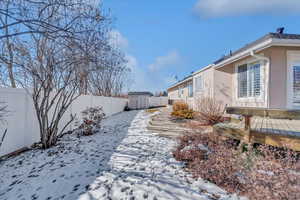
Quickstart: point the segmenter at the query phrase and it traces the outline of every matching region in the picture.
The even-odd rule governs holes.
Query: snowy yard
[[[57,146],[48,150],[33,150],[0,163],[0,199],[68,199],[75,200],[116,199],[149,199],[153,200],[168,199],[185,199],[189,200],[202,199],[222,199],[237,198],[228,196],[226,192],[214,185],[201,180],[195,181],[182,169],[182,164],[173,159],[171,151],[175,144],[173,140],[157,136],[146,129],[147,123],[151,115],[143,111],[130,111],[116,115],[104,120],[102,130],[95,135],[78,138],[74,135],[65,135]]]

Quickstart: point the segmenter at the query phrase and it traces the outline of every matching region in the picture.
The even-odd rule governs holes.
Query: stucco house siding
[[[189,84],[192,84],[192,78],[186,80],[181,82],[181,83],[174,86],[168,89],[168,98],[173,102],[179,101],[183,101],[187,103],[188,103],[191,108],[193,107],[193,97],[189,97],[189,87],[188,89]]]
[[[230,54],[219,59],[212,64],[205,67],[194,73],[192,78],[193,82],[193,98],[188,97],[188,87],[180,99],[191,102],[195,106],[198,98],[205,97],[211,97],[218,101],[221,101],[229,106],[250,107],[279,108],[285,108],[300,109],[300,34],[270,33]],[[203,77],[200,85],[198,77]],[[175,96],[170,91],[170,98]]]
[[[232,105],[233,98],[232,94],[233,92],[232,88],[233,82],[233,77],[234,69],[231,64],[219,70],[214,70],[213,83],[213,98],[223,103],[223,104]]]
[[[288,63],[287,55],[289,51],[299,51],[299,55],[300,53],[300,47],[272,47],[268,49],[267,49],[265,53],[266,56],[270,57],[271,62],[270,66],[270,70],[269,95],[270,96],[269,103],[271,108],[287,108],[288,101],[287,103],[288,96],[287,91],[288,90],[287,83],[288,82],[287,77],[287,61]]]
[[[288,63],[287,55],[289,51],[299,51],[300,55],[300,47],[289,47],[275,46],[263,50],[255,54],[261,55],[270,59],[270,62],[265,61],[249,56],[246,57],[216,70],[214,78],[215,87],[215,98],[222,100],[227,104],[231,106],[254,107],[277,108],[287,108],[287,61]],[[252,63],[255,62],[260,62],[262,67],[261,76],[261,88],[262,96],[258,98],[238,98],[237,95],[238,86],[237,79],[236,67],[242,64],[247,63]]]
[[[215,84],[215,98],[221,101],[229,106],[248,107],[267,107],[267,101],[266,97],[267,93],[267,82],[265,77],[269,76],[267,74],[267,63],[251,56],[248,56],[244,58],[237,61],[224,66],[222,68],[216,69]],[[238,86],[237,67],[244,64],[250,63],[260,62],[261,66],[261,97],[254,97],[238,98]],[[260,54],[263,52],[259,52]]]

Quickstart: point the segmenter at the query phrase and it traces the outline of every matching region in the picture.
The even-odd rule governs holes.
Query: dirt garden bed
[[[284,149],[280,149],[268,146],[257,146],[248,150],[246,146],[239,146],[239,142],[235,140],[222,138],[216,135],[211,133],[207,134],[200,134],[186,135],[178,138],[178,146],[173,152],[173,156],[179,161],[185,162],[185,169],[192,174],[195,179],[201,178],[209,181],[225,189],[229,192],[236,193],[243,196],[247,196],[250,199],[272,199],[276,200],[287,199],[300,199],[300,168],[299,153]]]

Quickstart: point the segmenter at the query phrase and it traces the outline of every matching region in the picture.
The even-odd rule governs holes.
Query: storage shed
[[[149,100],[150,97],[153,96],[152,93],[148,92],[129,92],[128,95],[129,100],[129,104],[128,105],[129,109],[146,109],[150,107]]]

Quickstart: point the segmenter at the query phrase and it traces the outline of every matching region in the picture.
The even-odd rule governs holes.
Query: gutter
[[[205,67],[204,67],[197,71],[193,73],[193,76],[198,74],[208,69],[209,69],[214,66],[214,64],[210,64],[208,65]]]
[[[270,58],[260,55],[254,53],[254,50],[251,50],[250,52],[250,56],[251,56],[260,60],[263,60],[267,62],[268,64],[267,63],[268,67],[267,65],[268,71],[268,92],[267,96],[268,94],[267,99],[267,108],[271,107],[270,106],[270,71],[271,73],[270,68],[271,61],[270,63]]]
[[[168,88],[166,89],[169,90],[178,86],[182,84],[191,80],[193,80],[193,76],[189,77],[176,83]]]
[[[227,59],[219,63],[214,66],[215,69],[221,68],[226,65],[244,58],[245,57],[249,56],[249,52],[256,51],[256,52],[268,48],[272,46],[286,46],[299,47],[300,45],[300,39],[282,39],[274,38],[270,38],[266,40],[253,46],[251,46],[238,53]]]

